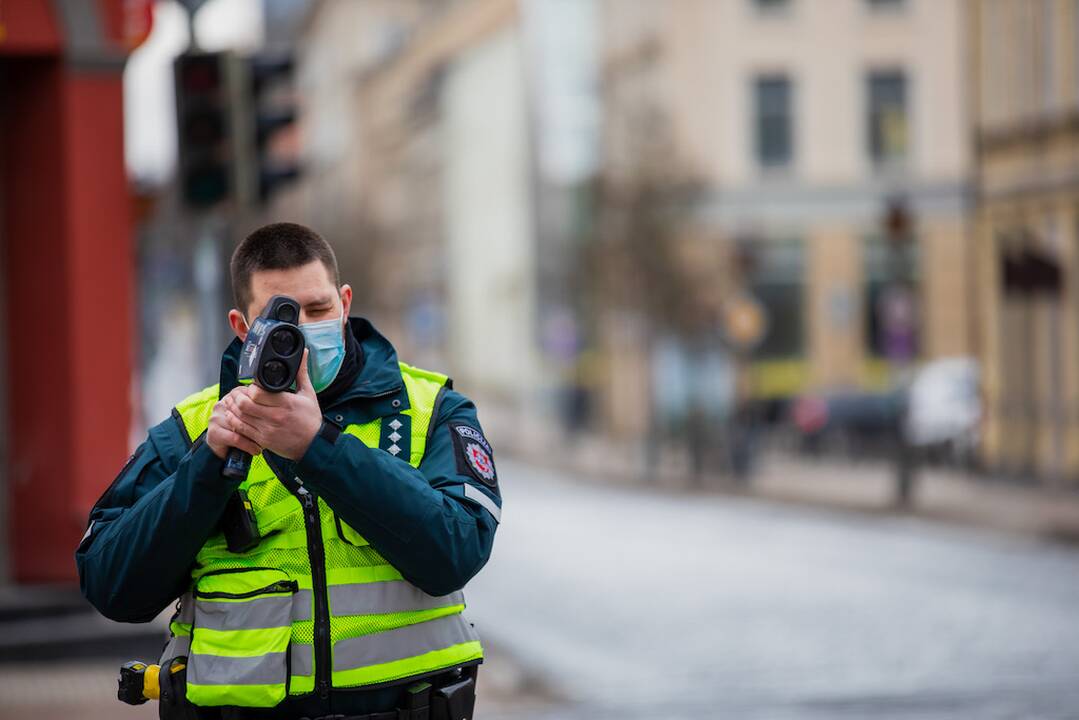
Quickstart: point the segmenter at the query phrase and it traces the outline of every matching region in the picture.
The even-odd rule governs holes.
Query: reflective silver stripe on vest
[[[479,639],[474,629],[462,616],[458,614],[395,629],[342,640],[334,644],[333,655],[333,670],[341,671],[405,659]]]
[[[313,595],[311,590],[302,589],[293,594],[292,603],[291,618],[294,622],[311,619],[312,615]]]
[[[381,581],[380,582],[334,585],[329,586],[330,613],[335,616],[378,614],[403,612],[430,609],[463,604],[464,600],[463,593],[457,592],[442,596],[431,596],[405,580]]]
[[[484,492],[469,484],[464,484],[463,489],[464,497],[475,502],[488,511],[493,517],[497,523],[500,523],[501,513],[501,508],[488,496]]]
[[[218,602],[201,599],[196,601],[198,612],[198,627],[219,630],[260,629],[282,627],[290,624],[289,611],[283,612],[283,598],[271,596],[240,602]],[[291,599],[291,621],[300,621],[310,619],[311,613],[311,590],[303,590],[296,593]]]
[[[172,636],[169,640],[162,653],[158,664],[162,664],[176,657],[189,655],[191,638],[188,636]]]
[[[309,643],[305,644],[299,643],[293,643],[290,650],[291,674],[294,676],[309,676],[313,674],[313,645]]]
[[[284,652],[275,652],[252,657],[237,657],[199,654],[189,659],[187,683],[200,685],[253,685],[284,684],[286,677]]]

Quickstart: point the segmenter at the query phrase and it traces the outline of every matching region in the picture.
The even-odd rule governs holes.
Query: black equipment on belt
[[[356,715],[339,714],[306,718],[300,720],[472,720],[475,702],[477,665],[463,668],[456,668],[445,675],[433,679],[437,685],[424,681],[414,683],[406,688],[399,709],[394,711]]]
[[[404,689],[397,710],[359,715],[336,714],[300,720],[472,720],[474,709],[478,665],[451,669],[428,680],[415,682]],[[135,661],[122,665],[119,683],[118,699],[133,705],[144,703],[147,699],[160,699],[159,716],[164,720],[202,720],[206,718],[223,718],[244,717],[246,708],[199,708],[186,702],[186,657],[173,658],[164,668]]]

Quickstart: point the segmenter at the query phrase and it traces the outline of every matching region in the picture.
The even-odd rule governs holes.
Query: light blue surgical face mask
[[[320,392],[329,386],[335,379],[343,363],[345,356],[345,348],[343,332],[343,314],[339,317],[324,321],[299,324],[299,329],[303,332],[308,350],[308,373],[315,392]]]

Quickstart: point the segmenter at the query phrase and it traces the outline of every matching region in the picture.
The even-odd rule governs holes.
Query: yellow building
[[[971,0],[970,5],[972,75],[976,86],[974,127],[976,139],[977,197],[976,235],[980,347],[985,373],[986,420],[984,427],[984,456],[988,467],[1008,473],[1035,474],[1050,482],[1073,483],[1079,478],[1079,293],[1075,286],[1079,268],[1079,2],[1068,0],[1013,2],[1009,0]]]
[[[973,353],[971,259],[969,227],[971,160],[967,114],[964,4],[959,0],[671,0],[661,3],[602,0],[601,66],[604,104],[604,166],[613,173],[635,152],[634,117],[661,114],[674,139],[670,160],[704,181],[710,191],[694,227],[703,239],[753,256],[745,282],[769,313],[769,331],[751,366],[753,393],[759,397],[789,396],[810,389],[885,386],[894,379],[891,370],[920,360]],[[882,226],[892,207],[903,208],[910,240],[890,245]],[[901,275],[914,284],[897,315],[883,315],[884,299]],[[903,327],[903,311],[913,309],[913,319]]]

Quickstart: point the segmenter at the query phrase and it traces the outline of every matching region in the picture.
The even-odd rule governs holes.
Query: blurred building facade
[[[810,389],[845,387],[883,388],[893,380],[893,371],[919,359],[972,353],[972,277],[967,229],[971,167],[966,98],[964,6],[960,0],[673,0],[662,2],[602,1],[603,166],[617,176],[658,126],[670,136],[666,158],[704,186],[690,231],[701,243],[718,245],[734,273],[723,292],[747,292],[765,309],[767,332],[752,358],[746,391],[758,398],[785,397]]]
[[[551,81],[536,70],[555,32],[564,34],[548,14],[580,3],[530,3],[517,0],[475,0],[468,2],[363,2],[324,0],[314,3],[297,41],[297,91],[302,100],[302,130],[306,170],[303,180],[275,201],[274,215],[307,219],[336,242],[345,278],[357,290],[357,312],[369,315],[398,345],[402,359],[449,372],[469,394],[487,400],[485,406],[538,420],[547,391],[557,389],[559,369],[543,348],[543,318],[559,314],[551,299],[564,272],[551,245],[540,243],[565,237],[569,228],[542,221],[543,207],[566,200],[561,188],[576,181],[585,151],[564,148],[588,143],[579,137],[587,123],[544,118],[537,95],[565,97],[561,89],[576,78],[574,66]]]
[[[531,148],[527,126],[523,62],[517,3],[507,0],[452,3],[356,3],[346,1],[316,3],[299,44],[298,90],[309,101],[304,116],[306,149],[312,168],[298,190],[305,215],[342,245],[343,263],[352,269],[360,305],[399,346],[402,357],[417,364],[451,369],[459,381],[510,397],[518,396],[521,377],[535,377],[538,367],[533,338],[535,307]],[[357,27],[364,36],[356,43]]]
[[[449,369],[466,382],[517,407],[535,406],[519,378],[537,378],[546,389],[579,384],[593,391],[599,426],[628,438],[647,433],[656,388],[666,383],[655,374],[663,353],[630,314],[582,302],[581,248],[590,231],[579,191],[590,179],[632,175],[641,155],[658,150],[669,178],[686,178],[696,189],[675,253],[718,317],[736,296],[763,308],[766,333],[745,366],[743,394],[768,399],[828,388],[884,389],[917,360],[974,352],[972,251],[967,225],[971,184],[964,3],[921,0],[716,0],[536,2],[525,0],[363,2],[324,0],[314,3],[298,42],[298,72],[307,173],[299,185],[275,204],[281,217],[305,217],[336,240],[361,304],[416,362]],[[565,52],[542,33],[560,6],[579,13],[554,25],[561,35],[595,33],[591,60],[597,75],[585,91],[602,111],[601,132],[576,134],[597,146],[596,161],[569,175],[550,172],[545,151],[560,124],[544,115],[567,105],[553,102],[546,73]],[[720,381],[716,398],[731,396]]]
[[[1052,0],[1031,4],[953,0],[689,0],[538,3],[521,0],[321,2],[314,2],[298,38],[298,94],[303,103],[304,179],[274,202],[279,217],[306,218],[335,240],[362,308],[399,343],[404,358],[450,371],[479,394],[502,399],[512,408],[535,407],[535,378],[547,389],[582,381],[594,395],[598,427],[631,440],[651,431],[654,407],[678,395],[659,370],[685,375],[686,363],[628,314],[580,301],[582,252],[593,219],[581,221],[580,191],[591,179],[630,180],[651,152],[668,180],[694,186],[683,223],[668,238],[684,267],[676,283],[697,286],[705,311],[715,311],[717,339],[732,299],[748,297],[764,311],[764,337],[743,361],[741,394],[763,400],[843,387],[883,391],[915,363],[946,356],[979,355],[986,373],[985,458],[991,466],[1052,475],[1073,474],[1079,461],[1075,302],[1066,290],[1031,295],[1010,281],[1024,248],[1038,248],[1067,275],[1075,252],[1067,127],[1075,105],[1075,1]],[[588,89],[601,110],[595,162],[567,175],[550,172],[544,150],[554,135],[545,78],[553,54],[541,31],[550,7],[593,6],[595,81]],[[706,374],[722,376],[731,370],[705,358]],[[730,388],[718,388],[715,397],[730,401]]]
[[[1079,4],[1073,0],[1044,0],[1016,3],[999,0],[971,0],[972,76],[976,90],[974,106],[978,204],[976,223],[980,347],[985,376],[984,454],[989,467],[1006,472],[1075,481],[1079,476],[1079,292],[1076,288],[1079,266],[1079,114]]]
[[[271,211],[282,219],[300,217],[328,237],[335,246],[346,281],[354,286],[358,312],[373,314],[390,335],[397,335],[401,325],[393,298],[380,291],[390,284],[378,281],[388,259],[379,251],[380,228],[374,221],[378,193],[392,180],[377,177],[375,169],[367,169],[373,154],[362,145],[366,122],[365,109],[359,102],[360,86],[386,60],[397,53],[423,15],[425,2],[354,2],[327,0],[313,3],[293,42],[296,59],[295,83],[300,105],[300,129],[304,170],[302,180],[276,198]]]

